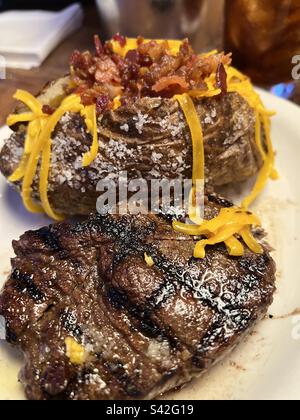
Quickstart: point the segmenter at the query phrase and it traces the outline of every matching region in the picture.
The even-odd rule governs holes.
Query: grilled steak
[[[230,258],[222,245],[210,247],[204,260],[191,259],[195,243],[191,238],[174,232],[169,223],[155,216],[141,216],[103,217],[96,215],[80,224],[59,224],[24,234],[19,241],[13,243],[16,256],[12,261],[12,272],[0,298],[0,313],[6,320],[7,340],[22,349],[25,355],[25,366],[21,376],[28,399],[151,399],[166,391],[183,384],[202,373],[227,352],[234,347],[254,323],[263,317],[272,301],[275,288],[275,265],[266,248],[264,255],[256,255],[247,250],[243,258]],[[86,355],[82,364],[73,364],[66,350],[66,337],[72,338],[82,345]],[[213,215],[217,211],[216,198],[211,196],[212,202],[208,204],[207,214]],[[152,257],[154,265],[145,263],[144,253]]]
[[[63,117],[53,136],[52,160],[49,178],[49,196],[52,206],[57,212],[68,215],[87,215],[95,211],[97,195],[96,188],[98,181],[108,177],[116,180],[122,171],[127,171],[129,179],[190,179],[192,171],[192,147],[189,128],[177,102],[172,99],[144,98],[117,110],[106,112],[99,122],[99,153],[93,164],[87,168],[82,168],[81,157],[84,152],[88,151],[92,140],[80,115],[68,114]],[[209,185],[216,186],[245,180],[257,173],[262,163],[261,157],[255,142],[255,118],[254,111],[238,93],[230,93],[217,98],[197,100],[197,109],[204,132],[206,172],[206,180]],[[0,169],[6,178],[17,168],[22,152],[27,128],[23,126],[6,141],[0,156]],[[39,200],[37,175],[33,188],[33,196]]]

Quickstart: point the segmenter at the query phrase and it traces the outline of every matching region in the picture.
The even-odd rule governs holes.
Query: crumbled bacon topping
[[[83,53],[75,50],[71,58],[71,76],[75,91],[81,95],[83,104],[87,105],[97,103],[97,108],[99,113],[112,107],[113,99],[117,96],[121,96],[121,103],[125,103],[129,100],[134,100],[139,97],[148,96],[172,97],[176,94],[187,92],[193,90],[207,90],[205,79],[212,74],[216,74],[216,86],[226,93],[227,88],[227,77],[225,66],[231,64],[231,56],[223,53],[212,55],[199,55],[195,54],[188,40],[184,40],[177,55],[172,55],[167,41],[160,43],[155,41],[145,42],[141,36],[137,40],[137,48],[128,52],[125,57],[114,53],[112,43],[107,41],[103,46],[98,36],[95,36],[95,44],[96,54],[87,51]],[[122,35],[118,34],[112,40],[119,42],[121,47],[125,46],[127,41]]]
[[[159,80],[152,86],[152,90],[157,93],[161,92],[165,92],[165,93],[171,90],[173,94],[178,94],[186,92],[188,89],[188,85],[184,78],[179,76],[173,75],[175,76],[169,76],[163,77]]]
[[[216,73],[216,85],[220,90],[221,88],[222,93],[227,93],[227,75],[226,70],[223,64],[221,62],[218,66]]]
[[[42,110],[43,113],[48,115],[52,115],[55,111],[55,109],[48,105],[43,105]]]
[[[103,46],[100,39],[98,35],[95,35],[94,38],[95,47],[97,55],[100,57],[101,57],[101,56],[104,52]]]
[[[110,108],[110,100],[109,96],[106,95],[102,95],[98,97],[96,101],[96,109],[98,114],[101,114],[105,111]]]
[[[119,42],[119,43],[121,47],[125,47],[127,42],[126,37],[122,36],[120,33],[116,33],[118,34],[114,35],[112,39],[115,41]]]

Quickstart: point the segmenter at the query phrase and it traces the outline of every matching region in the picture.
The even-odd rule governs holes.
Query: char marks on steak
[[[155,216],[92,217],[83,222],[75,224],[58,224],[36,231],[27,232],[13,244],[16,256],[12,261],[12,272],[0,297],[0,313],[6,320],[7,340],[22,349],[25,355],[25,365],[21,375],[28,399],[151,399],[166,391],[183,384],[202,373],[234,346],[256,321],[263,317],[272,301],[275,288],[275,265],[266,248],[263,255],[256,255],[247,250],[242,258],[229,257],[223,245],[210,247],[204,260],[191,259],[195,243],[192,238],[173,231],[169,223]],[[81,366],[72,364],[66,354],[65,337],[72,337],[85,347],[87,358]],[[144,253],[151,255],[155,264],[151,267],[145,263]],[[217,211],[214,199],[208,206],[208,213],[213,214]]]

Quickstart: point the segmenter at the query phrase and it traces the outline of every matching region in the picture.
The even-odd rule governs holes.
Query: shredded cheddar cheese
[[[34,96],[27,92],[23,90],[17,90],[16,94],[14,95],[14,99],[24,102],[29,109],[37,116],[43,116],[42,107],[38,100]]]
[[[144,257],[146,263],[149,267],[153,267],[154,265],[154,263],[153,258],[146,253],[145,252]]]
[[[262,158],[263,164],[254,187],[249,196],[245,198],[242,204],[242,207],[247,208],[252,204],[265,187],[268,179],[270,178],[274,180],[278,179],[278,173],[274,167],[275,161],[275,156],[271,140],[270,127],[270,117],[276,113],[266,110],[259,96],[255,91],[253,86],[249,78],[241,73],[233,67],[227,67],[228,81],[228,92],[237,92],[248,101],[249,105],[254,109],[256,121],[255,137],[257,146]],[[263,127],[266,140],[265,149],[262,140],[262,127]]]
[[[235,256],[242,256],[244,253],[244,248],[242,244],[234,235],[240,235],[248,247],[254,252],[261,253],[262,249],[251,234],[250,229],[251,226],[260,226],[261,224],[259,219],[249,211],[236,207],[230,208],[222,208],[218,216],[211,220],[205,221],[200,225],[188,225],[184,223],[176,221],[173,222],[173,227],[175,231],[197,237],[198,236],[205,236],[208,238],[198,242],[195,249],[194,254],[195,258],[205,258],[205,247],[208,245],[215,245],[224,241],[230,255]]]
[[[96,105],[85,107],[81,104],[80,96],[74,94],[67,97],[63,100],[61,104],[52,115],[42,113],[42,106],[35,97],[24,91],[17,91],[15,98],[22,102],[31,110],[33,114],[29,113],[9,116],[7,122],[8,126],[21,122],[29,122],[24,147],[24,152],[18,167],[15,171],[9,178],[9,182],[16,182],[22,180],[22,197],[24,205],[29,212],[40,213],[44,212],[51,218],[57,221],[63,220],[63,216],[56,213],[52,210],[48,197],[48,182],[51,160],[51,136],[61,118],[68,112],[80,113],[85,119],[87,130],[92,134],[93,139],[90,151],[83,156],[83,166],[87,166],[91,164],[96,157],[98,152],[98,134],[96,114]],[[37,170],[38,164],[41,159],[39,190],[41,206],[36,204],[32,199],[32,186]]]
[[[121,107],[121,102],[120,98],[121,100],[120,96],[116,96],[118,97],[114,98],[113,105],[113,110],[116,110]]]
[[[7,118],[7,124],[8,126],[12,126],[18,123],[24,122],[28,122],[32,121],[36,119],[36,115],[33,113],[25,113],[21,114],[17,114],[11,115]]]
[[[230,255],[235,257],[239,257],[244,255],[244,248],[242,243],[234,236],[233,236],[228,239],[224,241],[226,247],[229,254]]]
[[[111,41],[113,48],[114,53],[121,55],[123,57],[125,57],[128,52],[130,51],[138,48],[138,43],[136,38],[126,38],[126,42],[125,46],[121,46],[120,42],[116,40]],[[159,40],[159,39],[155,41],[159,43],[163,43],[167,42],[168,43],[171,54],[176,55],[179,51],[182,44],[182,41],[178,40]],[[149,39],[144,39],[143,43],[147,43],[153,41]]]
[[[194,104],[191,98],[186,94],[181,95],[177,95],[174,97],[179,103],[182,109],[190,129],[193,147],[193,175],[192,173],[194,187],[198,180],[204,180],[204,153],[203,136],[201,124]]]
[[[84,116],[87,129],[92,135],[93,139],[90,151],[86,153],[83,157],[83,167],[86,167],[90,165],[95,159],[98,153],[99,148],[98,137],[97,117],[96,114],[96,105],[89,105],[91,106],[84,107],[81,113],[83,117]]]
[[[67,337],[65,340],[66,352],[67,357],[69,358],[71,363],[75,365],[81,365],[85,362],[87,355],[84,347],[75,341],[75,339],[71,337]]]
[[[255,112],[255,137],[257,146],[263,160],[263,164],[254,187],[249,196],[245,198],[242,204],[242,208],[222,209],[217,217],[208,222],[201,220],[199,208],[193,204],[196,191],[195,186],[196,179],[204,179],[204,155],[203,134],[200,121],[191,98],[199,99],[205,97],[212,97],[220,94],[221,90],[216,88],[216,78],[215,73],[206,79],[207,91],[196,91],[175,97],[181,106],[191,133],[193,148],[193,188],[189,210],[189,218],[194,225],[181,223],[176,221],[173,224],[174,229],[180,232],[194,236],[204,236],[208,237],[197,243],[194,253],[195,258],[205,258],[205,246],[224,242],[231,256],[243,256],[244,248],[237,236],[255,253],[262,253],[263,249],[251,233],[251,227],[260,225],[259,219],[246,211],[252,203],[264,188],[268,178],[277,179],[278,175],[274,167],[275,157],[272,145],[270,131],[270,118],[274,113],[265,109],[259,96],[248,78],[232,67],[227,67],[228,81],[228,92],[237,92],[246,99]],[[262,136],[262,128],[263,126],[267,145],[263,145]]]
[[[193,150],[193,171],[192,175],[193,187],[192,194],[190,198],[190,207],[189,216],[192,221],[196,223],[203,223],[200,214],[200,208],[195,203],[197,196],[199,192],[198,186],[199,182],[204,180],[204,153],[203,134],[201,124],[193,101],[187,93],[182,95],[176,95],[175,98],[180,105],[184,114],[191,133],[192,142]]]

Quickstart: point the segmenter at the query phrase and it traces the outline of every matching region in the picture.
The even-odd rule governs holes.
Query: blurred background
[[[108,39],[117,32],[130,36],[142,35],[151,38],[180,38],[189,37],[196,51],[207,51],[216,48],[234,53],[234,65],[248,74],[256,84],[269,89],[274,93],[300,104],[300,66],[298,77],[297,65],[300,61],[300,0],[94,0],[77,2],[65,0],[43,0],[43,2],[35,0],[0,0],[0,56],[4,56],[9,64],[6,69],[6,78],[0,81],[0,93],[2,108],[0,124],[4,122],[5,115],[12,109],[11,96],[17,87],[28,89],[35,92],[47,81],[60,76],[68,71],[68,59],[74,49],[84,50],[93,48],[93,34],[98,33],[102,40]],[[43,14],[34,12],[44,9]]]
[[[59,10],[73,3],[72,1],[66,0],[45,0],[41,1],[37,0],[0,0],[0,11],[9,10],[17,10],[15,9],[21,10],[36,9],[55,10]],[[88,4],[88,1],[84,2]]]

